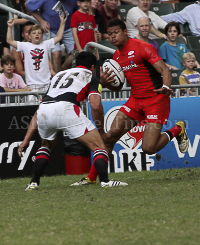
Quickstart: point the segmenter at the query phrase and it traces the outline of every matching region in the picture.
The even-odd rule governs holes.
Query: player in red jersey
[[[110,129],[108,133],[102,135],[103,140],[109,155],[110,155],[115,144],[123,135],[129,131],[141,121],[146,122],[146,126],[142,142],[142,150],[147,154],[154,154],[160,150],[170,141],[175,137],[177,139],[180,151],[184,153],[188,150],[189,142],[186,132],[186,126],[184,121],[180,121],[172,128],[164,132],[161,132],[163,124],[165,124],[168,118],[170,110],[170,96],[173,92],[170,88],[172,79],[170,71],[158,54],[153,46],[140,40],[134,39],[128,37],[125,23],[119,19],[113,19],[108,24],[107,34],[108,33],[110,41],[117,49],[114,54],[113,59],[117,61],[121,66],[128,81],[131,87],[131,95],[127,102],[122,107],[114,119]],[[101,84],[112,90],[118,91],[122,88],[113,88],[110,83],[114,81],[114,75],[111,75],[112,71],[107,70],[107,71],[103,73],[101,68],[100,76]],[[95,182],[97,174],[97,172],[93,164],[91,170],[87,177],[78,182],[74,183],[74,185],[81,185]]]

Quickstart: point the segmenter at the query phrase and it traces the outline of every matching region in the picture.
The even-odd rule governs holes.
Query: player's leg
[[[126,133],[136,126],[138,122],[129,116],[124,113],[123,111],[119,111],[113,121],[110,129],[107,133],[103,138],[103,140],[109,155],[110,156],[115,143]]]
[[[40,179],[50,160],[51,151],[53,148],[56,142],[56,139],[55,139],[51,141],[43,139],[42,140],[42,145],[38,150],[36,153],[35,160],[33,168],[32,177],[30,183],[26,189],[26,191],[30,190],[34,190],[38,188],[40,184]]]
[[[105,146],[102,139],[100,135],[96,129],[93,130],[77,138],[77,140],[84,144],[93,151],[94,157],[94,166],[96,169],[98,173],[99,179],[102,187],[106,187],[121,186],[127,185],[127,183],[119,181],[109,181],[108,176],[108,154],[105,148]]]

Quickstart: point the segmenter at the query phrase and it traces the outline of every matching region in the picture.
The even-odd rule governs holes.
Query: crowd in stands
[[[121,18],[119,8],[125,4],[130,6],[129,10],[126,17],[126,26],[128,31],[128,35],[132,38],[136,38],[153,45],[168,67],[172,70],[182,70],[179,80],[181,85],[195,83],[200,83],[200,75],[194,68],[200,68],[200,66],[196,58],[188,46],[186,38],[180,29],[180,24],[188,23],[191,32],[190,36],[200,36],[200,1],[192,2],[180,11],[161,16],[150,10],[151,4],[166,4],[168,1],[156,0],[125,0],[121,1],[117,0],[71,0],[70,5],[68,0],[59,0],[64,6],[68,14],[66,20],[60,17],[52,8],[57,1],[53,0],[13,0],[12,8],[34,17],[39,23],[36,25],[28,20],[14,15],[14,19],[8,20],[7,25],[7,36],[0,34],[0,55],[1,59],[0,92],[32,91],[30,90],[46,91],[50,82],[50,78],[58,72],[76,66],[75,60],[78,53],[82,52],[85,46],[89,42],[98,42],[108,39],[107,29],[107,25],[110,20],[114,18]],[[12,26],[20,26],[21,32],[21,40],[13,40],[12,31]],[[100,51],[96,48],[90,47],[90,51],[96,55],[97,59],[101,59]],[[189,95],[193,96],[197,93],[195,88],[189,90]],[[181,89],[181,95],[184,96],[187,94],[185,89]],[[179,43],[179,37],[182,37],[184,43]],[[194,49],[200,52],[200,47]],[[158,44],[162,38],[162,45]]]

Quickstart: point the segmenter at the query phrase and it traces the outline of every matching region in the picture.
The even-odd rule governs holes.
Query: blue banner
[[[182,154],[179,150],[176,139],[173,139],[169,144],[156,154],[152,155],[145,154],[141,149],[142,141],[142,134],[145,128],[145,126],[141,124],[138,125],[125,135],[115,144],[110,161],[109,172],[115,172],[151,170],[157,170],[175,168],[200,167],[200,152],[198,148],[200,136],[200,128],[199,124],[200,120],[200,97],[186,97],[184,98],[171,98],[171,110],[169,119],[167,124],[163,126],[163,131],[167,130],[172,127],[177,121],[182,120],[186,121],[187,132],[190,140],[188,152]],[[106,132],[108,131],[113,120],[119,109],[126,101],[109,101],[103,102],[104,112],[104,127]],[[91,120],[91,110],[89,105],[89,117]]]

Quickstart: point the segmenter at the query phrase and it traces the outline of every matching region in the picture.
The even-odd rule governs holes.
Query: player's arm
[[[28,128],[27,132],[23,141],[19,146],[18,149],[18,153],[21,158],[22,156],[22,152],[24,152],[29,145],[29,143],[34,134],[37,129],[37,111],[32,118],[32,119]]]
[[[17,52],[15,48],[13,48],[12,51],[12,56],[15,58],[16,62],[15,68],[17,73],[18,74],[22,76],[25,76],[25,73],[23,65],[21,59],[21,52]]]
[[[16,48],[17,48],[17,41],[13,40],[12,33],[12,27],[14,24],[14,20],[13,18],[8,21],[7,22],[8,27],[7,29],[7,33],[6,42],[12,46]]]
[[[157,61],[157,62],[153,64],[153,66],[161,75],[163,79],[163,86],[161,88],[154,90],[155,92],[165,94],[169,96],[169,95],[173,94],[172,88],[171,90],[170,88],[172,81],[172,77],[171,73],[168,68],[166,64],[165,64],[163,60],[161,60]]]
[[[117,91],[116,92],[120,91],[123,86],[123,83],[121,86],[117,87],[114,87],[110,84],[115,81],[115,74],[111,75],[113,71],[108,69],[106,69],[104,73],[102,70],[102,67],[100,67],[100,81],[103,87],[105,87],[113,91]]]
[[[98,130],[101,135],[105,133],[104,130],[104,114],[102,105],[101,100],[101,96],[97,94],[91,94],[89,98],[90,103],[92,110],[92,116]]]
[[[58,31],[56,37],[54,37],[54,44],[57,44],[60,40],[61,42],[62,37],[64,33],[65,26],[66,18],[63,17],[65,16],[60,16],[60,26]]]

